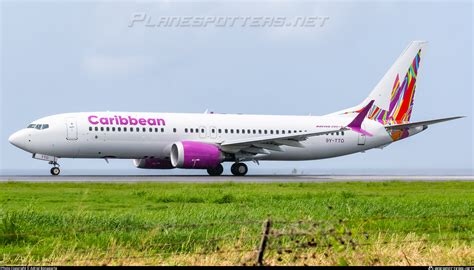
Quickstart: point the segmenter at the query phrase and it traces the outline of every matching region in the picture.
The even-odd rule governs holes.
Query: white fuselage
[[[285,116],[263,115],[213,114],[109,112],[93,112],[89,113],[72,113],[55,115],[36,120],[32,124],[48,124],[46,129],[26,128],[15,133],[10,139],[12,143],[26,151],[62,158],[109,158],[132,159],[155,158],[165,159],[170,157],[170,148],[173,143],[181,141],[197,141],[218,144],[223,142],[246,138],[257,138],[285,134],[291,135],[308,132],[316,132],[333,128],[345,127],[352,119],[346,116]],[[374,135],[366,136],[351,130],[320,136],[309,137],[301,142],[304,147],[281,146],[284,151],[272,151],[256,159],[263,160],[311,160],[335,157],[363,151],[369,149],[383,146],[393,142],[383,125],[378,122],[366,118],[363,128]],[[128,116],[138,121],[131,125]],[[128,119],[120,122],[116,116]]]

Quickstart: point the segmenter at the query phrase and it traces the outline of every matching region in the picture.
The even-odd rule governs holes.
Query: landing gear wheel
[[[231,167],[231,171],[233,175],[238,176],[243,176],[247,174],[248,170],[248,168],[246,164],[244,163],[234,163]]]
[[[218,176],[222,174],[223,172],[223,167],[220,163],[217,167],[213,168],[211,168],[207,169],[208,174],[211,176]]]
[[[50,173],[55,176],[59,175],[60,174],[60,170],[59,167],[53,167],[52,169],[51,167]]]

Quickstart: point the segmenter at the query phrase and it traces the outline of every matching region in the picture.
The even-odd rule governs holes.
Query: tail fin
[[[417,76],[419,70],[422,53],[427,44],[425,41],[412,41],[375,87],[366,99],[362,103],[355,107],[337,112],[336,114],[346,114],[359,112],[371,100],[375,101],[367,117],[370,119],[378,121],[384,124],[393,123],[408,123],[410,119],[413,107]]]

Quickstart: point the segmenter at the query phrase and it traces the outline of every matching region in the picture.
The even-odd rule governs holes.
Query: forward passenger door
[[[76,140],[78,139],[78,135],[77,124],[76,118],[67,118],[66,120],[67,134],[66,139],[69,140]]]

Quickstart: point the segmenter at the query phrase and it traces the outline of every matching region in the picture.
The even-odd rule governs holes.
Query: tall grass
[[[452,242],[443,239],[473,239],[474,224],[474,182],[397,182],[379,183],[289,183],[267,184],[233,183],[209,184],[143,183],[119,184],[87,183],[0,183],[0,249],[1,253],[0,264],[16,264],[41,262],[61,259],[66,264],[70,258],[84,258],[88,264],[103,263],[100,258],[114,257],[109,262],[132,264],[136,262],[173,264],[190,262],[192,258],[209,262],[220,257],[220,251],[233,250],[227,261],[245,261],[245,257],[252,257],[260,237],[262,222],[270,216],[275,222],[275,229],[284,228],[285,224],[301,221],[310,222],[324,221],[337,222],[342,219],[347,227],[367,243],[374,244],[378,241],[389,241],[406,238],[423,239],[430,248],[452,250]],[[344,261],[348,263],[362,262],[358,258],[361,248],[345,255]],[[268,258],[271,263],[291,263],[290,259],[276,255]],[[472,241],[459,240],[458,244],[472,254]],[[395,261],[380,259],[377,264],[389,264]],[[334,259],[333,264],[343,263]],[[138,257],[134,260],[127,257]],[[370,245],[363,248],[369,250]]]

